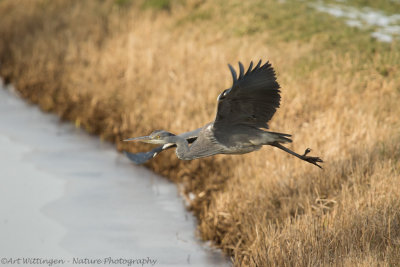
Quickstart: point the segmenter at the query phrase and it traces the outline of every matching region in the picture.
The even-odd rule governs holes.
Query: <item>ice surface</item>
[[[60,123],[56,116],[42,113],[34,106],[27,104],[8,90],[0,88],[0,240],[1,257],[13,258],[20,257],[32,257],[64,259],[66,263],[52,266],[72,266],[73,259],[104,259],[110,257],[117,259],[156,259],[156,265],[146,261],[143,266],[230,266],[229,262],[221,254],[198,240],[195,235],[196,224],[192,214],[188,213],[175,185],[143,168],[132,165],[122,154],[117,153],[113,146],[87,134],[67,123]],[[115,266],[129,266],[120,262],[115,262]],[[131,266],[141,266],[141,262],[135,262]],[[101,266],[96,264],[84,264],[84,266]]]

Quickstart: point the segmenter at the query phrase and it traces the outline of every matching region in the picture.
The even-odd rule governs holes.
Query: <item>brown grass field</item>
[[[219,155],[214,157],[186,162],[178,160],[172,150],[161,154],[145,165],[177,183],[186,195],[190,193],[196,197],[190,202],[190,208],[198,219],[198,232],[202,239],[211,241],[231,258],[235,266],[400,266],[400,42],[382,43],[370,37],[370,31],[347,27],[342,20],[318,12],[309,6],[309,1],[291,1],[155,0],[140,1],[120,0],[87,1],[67,0],[0,0],[0,75],[8,82],[12,82],[23,97],[100,137],[115,143],[119,150],[144,151],[151,146],[120,142],[124,138],[148,134],[155,129],[163,129],[178,133],[195,129],[214,119],[217,95],[232,84],[227,62],[236,65],[239,60],[248,65],[251,60],[269,60],[276,70],[282,93],[281,106],[270,124],[270,130],[293,134],[293,142],[289,147],[299,152],[310,146],[313,154],[324,159],[323,171],[269,146],[257,152],[238,156]],[[354,5],[374,3],[373,7],[400,11],[399,5],[388,1],[354,1],[347,1]]]

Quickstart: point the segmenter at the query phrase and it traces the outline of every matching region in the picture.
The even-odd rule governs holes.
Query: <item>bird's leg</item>
[[[309,148],[306,149],[303,155],[298,154],[295,152],[289,149],[277,142],[274,142],[269,145],[274,146],[292,155],[301,159],[317,166],[320,168],[322,168],[319,164],[318,166],[318,162],[322,163],[324,161],[318,157],[314,157],[308,156],[306,155],[311,152],[311,149]]]

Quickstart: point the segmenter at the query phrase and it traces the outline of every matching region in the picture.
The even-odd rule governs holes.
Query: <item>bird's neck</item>
[[[171,141],[177,145],[176,152],[177,157],[182,160],[187,160],[191,159],[189,155],[190,151],[189,145],[186,139],[183,138],[178,136],[173,136]]]

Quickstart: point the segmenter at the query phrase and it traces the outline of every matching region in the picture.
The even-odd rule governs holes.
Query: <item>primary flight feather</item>
[[[148,152],[135,154],[126,152],[127,156],[133,161],[139,164],[143,163],[166,149],[176,147],[177,158],[184,160],[189,160],[206,157],[218,154],[243,154],[258,150],[264,145],[268,145],[276,147],[316,166],[321,167],[318,163],[323,162],[319,157],[306,156],[311,151],[308,147],[302,155],[298,154],[281,144],[292,142],[290,134],[267,131],[269,122],[275,113],[280,104],[280,87],[276,79],[275,72],[269,62],[262,64],[261,59],[253,69],[253,62],[250,63],[246,72],[243,64],[239,61],[239,76],[232,66],[228,65],[232,75],[233,83],[231,87],[223,91],[218,97],[217,111],[215,120],[196,130],[177,135],[161,130],[154,131],[148,136],[130,138],[123,141],[139,141],[154,144],[163,144]]]

